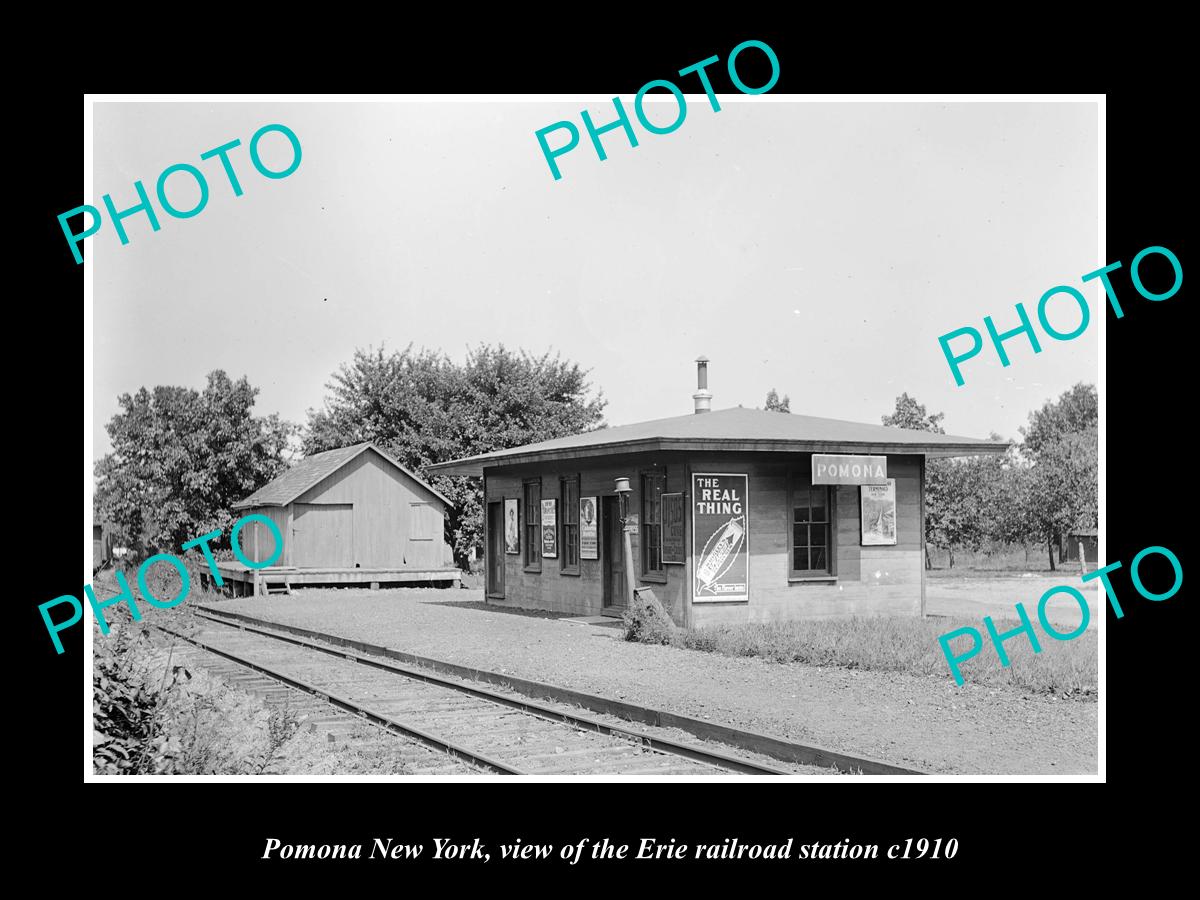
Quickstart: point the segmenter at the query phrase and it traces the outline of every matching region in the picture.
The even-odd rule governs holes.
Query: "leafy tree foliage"
[[[1022,430],[1024,442],[1006,454],[926,461],[926,543],[949,550],[951,567],[956,549],[978,550],[985,542],[1007,543],[1046,542],[1051,570],[1055,569],[1054,548],[1063,536],[1074,528],[1095,527],[1097,520],[1098,471],[1097,412],[1096,390],[1092,385],[1079,384],[1029,415],[1030,425]],[[883,417],[883,425],[944,433],[941,424],[944,414],[932,414],[906,392],[897,398],[895,411]],[[995,432],[990,439],[1003,440]]]
[[[1061,395],[1057,401],[1049,401],[1042,408],[1031,413],[1029,417],[1029,425],[1020,429],[1023,437],[1023,450],[1035,459],[1046,446],[1054,443],[1068,434],[1086,432],[1089,428],[1098,428],[1098,395],[1095,385],[1079,383]]]
[[[116,542],[131,547],[138,556],[156,552],[179,552],[180,544],[218,528],[226,537],[236,518],[230,506],[272,479],[286,467],[285,450],[296,428],[275,416],[255,417],[251,412],[257,392],[244,377],[234,383],[223,370],[209,373],[204,391],[163,385],[118,397],[121,410],[106,426],[114,450],[97,461],[95,505],[97,521],[112,523]]]
[[[1042,408],[1031,413],[1029,426],[1022,429],[1023,438],[1022,450],[1031,463],[1023,493],[1026,529],[1029,534],[1046,542],[1051,570],[1055,569],[1054,548],[1072,529],[1096,527],[1098,520],[1098,399],[1095,385],[1077,384],[1054,401],[1048,401]]]
[[[896,405],[893,413],[882,416],[882,422],[884,426],[926,431],[938,433],[945,433],[940,422],[946,417],[944,413],[931,414],[927,413],[926,407],[905,392],[896,399]]]
[[[786,413],[790,413],[790,396],[784,395],[781,400],[775,388],[771,388],[768,393],[766,398],[765,405],[766,410]]]
[[[952,467],[949,460],[929,459],[926,465],[925,501],[926,505],[925,540],[928,545],[952,548],[965,540],[970,527],[968,514],[956,501],[960,494],[963,481],[959,472]],[[881,417],[884,426],[940,433],[944,433],[941,423],[945,413],[929,414],[924,406],[905,392],[897,398],[894,411]],[[927,545],[925,559],[926,569],[931,567]],[[951,548],[951,567],[953,563],[953,553]]]
[[[323,410],[310,410],[304,451],[312,453],[371,440],[396,457],[402,464],[416,472],[430,464],[589,431],[602,426],[605,401],[599,392],[594,397],[586,372],[576,364],[548,354],[537,356],[487,344],[469,351],[465,363],[459,365],[443,353],[422,349],[415,352],[410,345],[402,351],[360,350],[332,376]],[[483,520],[482,486],[479,479],[435,476],[431,482],[456,505],[448,514],[447,533],[458,563],[465,565],[470,548],[482,546]]]

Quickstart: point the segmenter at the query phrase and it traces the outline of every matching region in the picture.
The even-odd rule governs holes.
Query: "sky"
[[[720,95],[721,111],[690,94],[685,122],[672,134],[652,135],[633,120],[640,146],[632,148],[620,128],[602,136],[609,159],[598,160],[580,120],[585,107],[598,125],[616,117],[611,100],[351,103],[211,102],[96,103],[93,111],[94,206],[108,192],[119,210],[135,204],[138,178],[152,195],[159,173],[174,163],[193,163],[208,177],[210,201],[194,218],[172,219],[157,206],[161,229],[155,233],[142,213],[124,220],[130,242],[122,247],[109,220],[85,245],[94,280],[93,456],[111,450],[104,426],[118,410],[118,395],[165,383],[202,389],[208,372],[219,368],[260,388],[255,411],[302,423],[322,404],[330,376],[361,347],[434,347],[461,361],[470,347],[492,342],[538,354],[551,350],[582,365],[606,398],[610,426],[692,412],[696,356],[708,356],[713,408],[762,406],[770,388],[790,397],[792,412],[877,424],[904,390],[944,417],[952,435],[1017,437],[1030,412],[1077,382],[1098,382],[1097,321],[1105,306],[1098,280],[1083,286],[1080,277],[1110,261],[1098,259],[1098,132],[1096,103],[826,103]],[[1093,321],[1081,338],[1061,343],[1038,333],[1044,350],[1035,355],[1024,336],[1006,342],[1012,365],[1004,369],[990,347],[963,365],[965,385],[956,387],[937,337],[991,315],[1001,331],[1017,326],[1016,302],[1034,319],[1041,294],[1057,285],[1074,286],[1088,298]],[[287,178],[269,180],[253,170],[246,147],[257,128],[275,122],[290,127],[302,143],[301,165]],[[564,177],[553,179],[534,134],[561,119],[576,123],[582,143],[557,160]],[[243,143],[229,154],[245,193],[235,198],[217,159],[201,162],[199,154],[236,138]],[[264,164],[282,170],[292,158],[286,139],[275,132],[260,143]],[[199,191],[186,175],[172,175],[166,190],[177,208],[193,206]],[[1065,332],[1079,324],[1078,308],[1059,297],[1050,307],[1050,322]],[[652,120],[666,124],[677,112],[670,96],[646,106]]]

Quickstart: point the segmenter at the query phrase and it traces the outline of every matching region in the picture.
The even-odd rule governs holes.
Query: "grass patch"
[[[918,676],[939,677],[954,682],[937,637],[958,627],[969,626],[984,632],[980,621],[966,618],[853,617],[849,618],[705,627],[697,629],[674,628],[665,639],[655,632],[647,642],[738,657],[755,657],[777,662],[878,671],[891,671]],[[985,633],[983,650],[960,667],[967,684],[1014,688],[1028,693],[1055,695],[1070,699],[1095,700],[1097,695],[1097,633],[1091,630],[1075,640],[1060,642],[1039,636],[1043,651],[1036,655],[1025,637],[1008,641],[1005,647],[1012,664],[1002,668]]]

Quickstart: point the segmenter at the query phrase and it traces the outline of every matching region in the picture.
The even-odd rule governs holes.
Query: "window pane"
[[[810,526],[810,539],[809,543],[814,546],[819,546],[823,547],[827,544],[826,535],[827,526],[821,525]]]
[[[794,507],[794,522],[798,523],[809,522],[809,510],[807,506],[801,507]]]
[[[793,525],[793,545],[800,547],[806,546],[809,542],[808,537],[809,526],[805,525]]]
[[[811,552],[811,557],[812,561],[811,570],[824,571],[827,569],[826,563],[826,549],[823,547],[814,547]]]
[[[793,553],[793,570],[798,571],[807,571],[808,567],[808,549],[804,546],[799,546],[794,548]]]
[[[827,496],[825,487],[815,487],[813,490],[814,497],[812,503],[812,521],[817,522],[827,522]]]

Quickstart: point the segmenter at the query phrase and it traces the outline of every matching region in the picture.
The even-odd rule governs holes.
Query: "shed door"
[[[355,563],[353,528],[353,504],[296,504],[293,525],[293,564],[300,567],[331,568],[353,568]]]
[[[410,502],[408,542],[405,554],[405,562],[407,566],[426,567],[431,568],[440,566],[444,534],[444,520],[440,507],[428,502]]]

